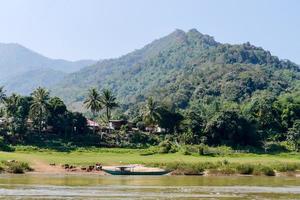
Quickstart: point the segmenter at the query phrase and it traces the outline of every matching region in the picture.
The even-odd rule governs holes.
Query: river
[[[79,175],[8,175],[0,175],[0,199],[59,199],[73,199],[77,200],[81,199],[85,199],[126,200],[135,200],[139,199],[146,200],[161,200],[165,199],[186,200],[205,199],[214,200],[218,199],[225,200],[233,199],[240,200],[260,199],[267,200],[280,199],[284,200],[293,199],[300,199],[300,178],[292,177],[248,177],[236,176],[228,177],[212,176],[208,177],[194,176],[113,176]]]

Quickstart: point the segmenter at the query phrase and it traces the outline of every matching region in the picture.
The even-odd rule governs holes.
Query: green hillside
[[[249,99],[255,92],[265,90],[269,91],[273,94],[277,95],[291,87],[295,81],[300,79],[299,70],[299,66],[287,60],[280,60],[269,52],[259,47],[256,47],[248,43],[238,45],[222,44],[217,42],[210,36],[199,33],[197,30],[193,29],[187,32],[181,30],[177,30],[169,35],[160,39],[154,41],[141,49],[115,59],[104,60],[92,66],[84,68],[78,72],[70,74],[61,82],[53,88],[54,94],[63,97],[70,105],[78,105],[84,98],[88,88],[92,87],[112,89],[117,96],[119,100],[123,105],[124,110],[130,109],[135,110],[139,103],[143,103],[147,97],[152,96],[157,100],[161,102],[165,102],[176,108],[186,108],[199,100],[204,101],[209,101],[212,99],[221,99],[238,103]]]

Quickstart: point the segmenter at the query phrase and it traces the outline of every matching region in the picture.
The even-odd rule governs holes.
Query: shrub
[[[30,171],[34,170],[28,165],[28,163],[21,162],[15,161],[10,162],[6,161],[2,161],[2,165],[4,165],[5,172],[6,171],[10,173],[20,174],[26,172],[26,171]]]
[[[300,163],[278,163],[275,165],[275,169],[280,172],[293,172],[299,169],[300,169]]]
[[[261,168],[261,172],[262,171],[264,175],[269,176],[275,176],[276,175],[274,170],[272,168],[265,166]]]
[[[229,175],[234,174],[236,173],[236,169],[232,166],[231,165],[228,165],[220,167],[217,171],[217,173],[225,175]]]
[[[159,153],[174,153],[178,151],[180,149],[170,141],[168,140],[166,140],[162,142],[159,145]]]
[[[274,170],[272,170],[274,169],[268,166],[264,166],[259,164],[260,165],[256,165],[253,172],[254,175],[263,175],[261,174],[268,176],[275,176],[276,174]]]
[[[202,175],[205,169],[203,163],[184,163],[175,162],[171,163],[167,163],[165,167],[166,169],[170,171],[175,171],[172,173],[179,175]]]
[[[15,150],[14,148],[7,144],[6,143],[4,140],[4,139],[1,135],[0,138],[0,150],[2,151],[11,152]]]
[[[232,148],[227,146],[210,147],[206,145],[201,144],[199,147],[199,155],[214,156],[218,156],[231,155],[233,152]]]
[[[241,164],[237,166],[237,171],[241,174],[248,175],[252,174],[254,170],[254,166],[250,164]]]

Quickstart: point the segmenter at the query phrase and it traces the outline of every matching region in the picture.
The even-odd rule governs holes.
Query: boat
[[[170,172],[160,169],[154,169],[153,167],[153,170],[144,170],[144,171],[140,169],[141,170],[135,170],[136,166],[118,166],[113,169],[107,169],[103,168],[102,170],[109,174],[114,175],[164,175],[168,173]],[[147,169],[146,167],[145,169]],[[149,169],[151,169],[150,167]]]

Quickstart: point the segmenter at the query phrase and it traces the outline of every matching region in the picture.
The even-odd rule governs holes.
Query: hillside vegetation
[[[217,42],[210,36],[201,34],[197,30],[193,29],[188,32],[177,30],[169,35],[153,42],[143,48],[116,59],[105,60],[94,65],[83,69],[68,76],[53,89],[54,93],[64,99],[70,104],[76,102],[82,102],[87,92],[87,88],[94,87],[101,89],[106,88],[112,89],[124,106],[124,110],[130,109],[135,110],[139,103],[144,102],[147,97],[152,96],[157,100],[161,102],[165,102],[177,108],[185,109],[200,100],[222,99],[239,103],[249,99],[257,92],[265,90],[277,95],[289,88],[299,79],[299,67],[295,64],[289,61],[280,60],[263,49],[252,45],[248,43],[237,45],[222,44]]]

